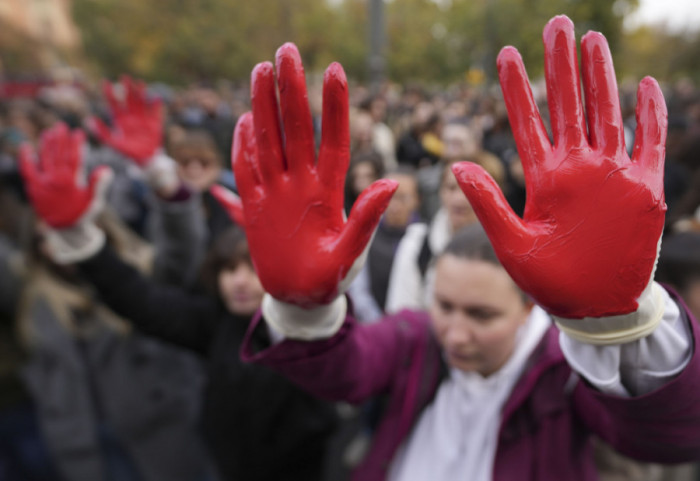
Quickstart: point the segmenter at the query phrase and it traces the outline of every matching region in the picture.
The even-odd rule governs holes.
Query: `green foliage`
[[[18,31],[4,22],[0,22],[0,70],[3,74],[6,73],[12,74],[26,72],[37,72],[41,70],[40,46],[37,41],[33,40],[22,32]]]
[[[351,79],[366,81],[369,34],[367,0],[73,0],[74,17],[81,31],[87,56],[102,74],[113,78],[124,72],[143,78],[181,84],[202,79],[213,80],[225,78],[240,82],[248,79],[252,68],[257,62],[274,59],[275,50],[286,41],[294,42],[300,49],[308,73],[320,74],[331,61],[340,61]],[[646,72],[663,78],[689,74],[699,78],[695,60],[700,53],[700,37],[675,36],[648,29],[641,29],[626,36],[622,28],[622,17],[636,8],[639,0],[385,0],[386,52],[387,75],[393,80],[404,82],[415,80],[442,84],[464,78],[467,72],[475,69],[485,72],[488,79],[495,80],[496,55],[504,45],[514,45],[522,55],[531,77],[536,78],[543,70],[542,28],[553,15],[566,14],[575,22],[578,38],[588,30],[599,30],[608,38],[619,75]]]
[[[254,0],[75,0],[73,4],[75,18],[82,32],[87,55],[100,66],[105,75],[112,77],[124,72],[148,79],[156,79],[174,83],[186,83],[194,80],[219,78],[246,79],[255,63],[266,60],[272,60],[277,47],[287,41],[294,41],[302,52],[308,66],[315,67],[316,62],[330,57],[326,40],[337,19],[327,4],[318,0]]]
[[[671,34],[661,29],[646,27],[641,27],[627,34],[622,43],[618,60],[627,75],[635,81],[646,75],[650,75],[660,80],[674,81],[685,77],[689,77],[700,83],[700,66],[697,61],[700,56],[700,32],[693,34]]]

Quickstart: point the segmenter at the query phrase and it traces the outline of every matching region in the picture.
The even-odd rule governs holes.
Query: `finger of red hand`
[[[581,146],[586,138],[586,134],[580,88],[580,80],[573,23],[567,16],[556,16],[544,27],[543,38],[545,50],[545,72],[548,101],[555,147],[567,149]]]
[[[583,38],[581,43],[583,78],[590,144],[596,150],[600,149],[608,158],[614,158],[620,153],[624,151],[624,132],[617,83],[611,53],[607,42],[604,36],[597,32],[588,32]]]
[[[656,80],[651,77],[645,77],[640,83],[638,88],[636,114],[637,125],[635,137],[635,143],[632,161],[639,164],[641,168],[646,169],[650,175],[650,179],[654,179],[652,185],[656,192],[663,192],[663,177],[667,128],[667,107],[661,90]]]
[[[262,184],[262,178],[260,162],[260,156],[258,150],[255,136],[253,114],[247,111],[239,120],[235,129],[232,150],[232,166],[239,191],[241,195],[243,203],[256,198],[256,191]]]
[[[51,177],[61,170],[61,159],[67,150],[65,140],[68,135],[68,130],[66,125],[61,122],[43,132],[40,139],[40,149],[39,154],[42,170],[47,177]]]
[[[273,182],[279,179],[286,168],[282,146],[282,141],[275,87],[274,71],[271,62],[265,62],[256,65],[251,74],[251,94],[252,118],[260,163],[260,172],[265,182]]]
[[[348,220],[338,240],[337,251],[341,258],[348,261],[348,267],[361,254],[372,235],[393,194],[398,187],[398,182],[388,179],[380,179],[372,184],[361,193],[351,210]]]
[[[121,77],[121,82],[125,91],[125,102],[127,110],[132,114],[137,115],[141,115],[145,105],[145,86],[136,80],[128,76],[125,75]]]
[[[312,119],[309,107],[307,90],[303,66],[299,52],[295,45],[291,43],[286,43],[277,50],[276,57],[276,67],[280,97],[280,105],[285,137],[285,149],[287,168],[292,172],[304,171],[314,166],[315,162],[315,145]]]
[[[91,117],[88,121],[88,128],[104,143],[110,144],[111,139],[111,131],[109,127],[100,119],[96,117]]]
[[[85,133],[81,130],[77,129],[69,132],[66,140],[67,148],[65,163],[65,169],[72,174],[76,173],[81,168],[82,162],[82,150],[85,140]]]
[[[338,189],[342,188],[349,163],[350,149],[348,93],[347,81],[342,66],[338,63],[334,63],[329,66],[324,75],[323,93],[322,136],[319,154],[318,168],[319,176],[322,182],[331,188]]]
[[[510,250],[528,240],[530,236],[526,225],[522,219],[514,213],[505,198],[501,190],[491,176],[479,165],[469,162],[457,162],[452,166],[452,170],[462,191],[467,197],[474,211],[491,241],[497,253]]]
[[[526,173],[526,179],[536,178],[540,166],[550,155],[552,148],[529,84],[528,77],[519,52],[514,47],[505,47],[499,54],[497,62],[500,82],[509,119],[518,150]]]
[[[60,182],[68,182],[74,179],[75,167],[76,163],[74,160],[75,154],[75,150],[71,132],[65,124],[61,124],[54,132],[52,145],[53,153],[49,155],[52,165],[51,169],[53,178]]]
[[[211,193],[224,208],[232,220],[237,224],[241,226],[245,226],[244,213],[242,203],[240,197],[238,196],[230,190],[220,185],[216,184],[209,189]]]

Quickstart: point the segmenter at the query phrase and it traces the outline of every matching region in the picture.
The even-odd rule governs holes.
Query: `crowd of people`
[[[689,463],[700,459],[698,359],[694,349],[700,312],[700,92],[688,80],[661,86],[618,85],[592,66],[609,61],[603,36],[586,35],[581,48],[586,120],[575,67],[566,61],[576,49],[571,21],[558,16],[545,27],[546,76],[530,84],[511,48],[499,55],[500,85],[455,85],[439,90],[387,83],[379,92],[347,83],[339,65],[331,64],[321,85],[306,84],[298,52],[289,43],[279,49],[276,65],[258,64],[249,83],[171,88],[125,78],[96,87],[57,82],[34,97],[0,100],[0,481],[130,481],[345,480],[404,480],[620,479],[696,481],[700,475],[691,463],[673,469],[653,463]],[[603,166],[631,158],[650,171],[620,182],[611,195],[587,177],[581,137]],[[581,332],[575,320],[633,316],[638,329]],[[610,235],[571,240],[582,224]],[[620,102],[618,114],[603,108],[602,94]],[[552,161],[564,173],[573,164],[570,177],[543,172]],[[615,262],[635,256],[623,270],[609,274]],[[537,223],[550,226],[543,237],[533,235]],[[657,319],[645,323],[647,300]],[[580,121],[582,137],[569,132]]]

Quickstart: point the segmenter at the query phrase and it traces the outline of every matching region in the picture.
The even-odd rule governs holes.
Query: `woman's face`
[[[225,268],[220,271],[218,277],[218,286],[221,297],[228,311],[237,315],[253,315],[261,305],[264,293],[264,290],[254,269],[251,265],[245,262],[239,262],[235,268]]]
[[[444,170],[442,186],[440,188],[440,197],[442,205],[446,210],[452,232],[455,232],[468,225],[478,220],[468,200],[462,191],[450,167]]]
[[[398,187],[394,194],[391,198],[384,214],[384,221],[387,225],[395,227],[405,227],[410,221],[412,216],[417,210],[419,206],[419,199],[417,183],[415,177],[411,175],[402,173],[394,173],[385,177],[394,180],[398,182]]]
[[[218,178],[221,171],[221,167],[216,153],[207,149],[181,146],[174,153],[174,157],[177,163],[178,176],[189,186],[199,192],[205,192]]]
[[[501,267],[485,261],[467,259],[445,254],[440,257],[436,264],[434,291],[434,299],[430,309],[434,331],[450,366],[468,372],[475,371],[486,377],[499,370],[511,356],[515,346],[518,329],[524,324],[533,305],[525,301],[517,287],[505,270]]]
[[[377,178],[377,174],[373,166],[370,162],[359,162],[354,166],[352,174],[353,176],[353,180],[352,184],[353,190],[358,195],[371,185]]]

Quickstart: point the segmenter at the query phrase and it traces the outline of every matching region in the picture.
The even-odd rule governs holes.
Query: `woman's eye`
[[[438,304],[442,312],[447,313],[451,312],[454,308],[454,307],[451,303],[444,301],[439,301]]]
[[[469,317],[470,317],[478,322],[487,322],[492,320],[498,317],[499,313],[493,310],[476,308],[477,309],[470,309],[468,312]]]

